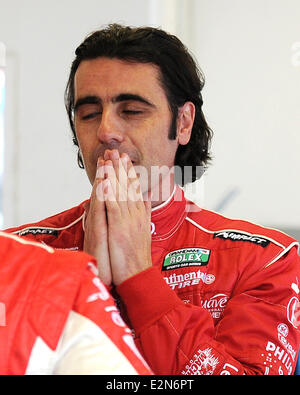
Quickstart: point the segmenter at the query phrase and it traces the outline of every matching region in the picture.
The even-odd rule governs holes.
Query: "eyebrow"
[[[137,101],[147,105],[151,107],[155,107],[155,105],[141,96],[136,94],[125,93],[121,93],[123,94],[120,94],[114,98],[112,100],[113,103],[118,103],[126,101]],[[88,104],[101,104],[102,100],[97,96],[85,96],[87,97],[79,98],[76,102],[74,108],[75,113],[77,111],[79,107]]]
[[[82,106],[88,104],[100,104],[101,102],[100,98],[96,96],[85,96],[87,97],[79,98],[76,102],[74,108],[75,113],[81,105]]]
[[[123,94],[118,95],[117,97],[113,99],[113,102],[133,101],[137,101],[145,104],[152,107],[155,107],[155,105],[147,100],[141,96],[136,94],[123,93]]]

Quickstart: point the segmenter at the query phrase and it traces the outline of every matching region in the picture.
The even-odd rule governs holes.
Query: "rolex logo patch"
[[[165,256],[162,270],[169,270],[187,267],[201,266],[205,266],[208,264],[210,256],[210,250],[201,248],[197,248],[188,248],[176,250],[169,253]]]

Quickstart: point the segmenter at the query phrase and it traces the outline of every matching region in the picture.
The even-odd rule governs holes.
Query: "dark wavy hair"
[[[178,182],[182,185],[188,182],[193,182],[203,174],[203,170],[211,160],[210,147],[212,132],[205,119],[202,109],[203,102],[201,92],[204,85],[204,77],[192,56],[178,38],[160,29],[149,27],[133,27],[111,24],[104,29],[91,33],[75,51],[76,57],[72,64],[70,74],[65,92],[65,104],[73,136],[74,145],[78,146],[74,122],[74,80],[76,71],[83,60],[88,60],[100,57],[114,58],[137,63],[150,63],[158,66],[161,72],[160,81],[167,97],[172,116],[172,123],[169,133],[169,139],[176,139],[178,110],[189,100],[196,106],[195,119],[189,143],[178,147],[174,165],[180,167],[183,175],[184,166],[188,166],[192,171],[192,176],[188,181],[183,179]],[[83,168],[83,162],[80,151],[78,149],[78,165]]]

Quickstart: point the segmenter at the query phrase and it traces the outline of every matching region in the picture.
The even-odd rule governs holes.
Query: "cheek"
[[[96,174],[96,170],[97,170],[95,165],[90,162],[84,162],[85,166],[85,171],[87,176],[89,180],[91,185],[93,185],[95,180]]]
[[[85,169],[86,172],[91,183],[93,183],[96,171],[96,166],[95,162],[93,158],[93,153],[95,148],[91,143],[90,139],[86,139],[84,138],[79,134],[77,134],[77,139],[81,153]]]
[[[144,159],[154,162],[154,159],[162,158],[165,156],[165,152],[176,146],[176,142],[173,140],[169,140],[170,122],[163,117],[160,119],[156,119],[144,126],[142,130],[139,134],[139,138],[137,139],[133,136],[133,143],[135,139],[136,146],[140,146],[139,147],[144,156]]]
[[[93,134],[89,133],[84,133],[84,130],[83,132],[77,131],[76,136],[77,134],[77,140],[81,151],[83,156],[84,156],[85,161],[89,161],[89,157],[95,148],[95,144],[96,142],[94,141]]]

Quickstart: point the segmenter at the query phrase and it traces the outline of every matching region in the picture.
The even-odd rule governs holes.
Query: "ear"
[[[179,108],[178,114],[177,125],[177,134],[178,144],[181,145],[187,145],[190,139],[193,126],[195,117],[195,107],[193,103],[191,102],[186,102],[183,106]]]

